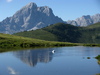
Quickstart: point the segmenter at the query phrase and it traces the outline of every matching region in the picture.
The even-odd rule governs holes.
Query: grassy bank
[[[81,44],[84,46],[96,47],[100,47],[100,44]]]
[[[100,64],[100,55],[99,55],[95,57],[98,61],[98,64]]]
[[[35,39],[23,37],[17,36],[6,34],[0,34],[0,47],[1,49],[14,48],[28,48],[32,47],[30,48],[39,47],[44,47],[57,46],[75,46],[79,44],[74,43],[62,42],[58,42],[48,41]]]
[[[6,51],[10,49],[10,50],[13,49],[25,48],[29,48],[42,47],[51,47],[58,46],[56,47],[63,46],[100,46],[100,44],[85,44],[75,43],[63,42],[49,41],[42,40],[30,38],[18,36],[6,34],[0,34],[0,52]]]
[[[99,55],[95,57],[96,59],[100,61],[100,55]]]

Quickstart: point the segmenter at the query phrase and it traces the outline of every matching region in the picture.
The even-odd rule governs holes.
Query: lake
[[[47,48],[33,49],[27,50],[23,50],[10,52],[0,53],[0,75],[95,75],[99,73],[100,73],[100,65],[99,65],[97,60],[94,57],[100,54],[100,47],[88,47],[78,46],[75,46],[71,47],[63,47]],[[51,52],[54,50],[55,50],[55,52]]]

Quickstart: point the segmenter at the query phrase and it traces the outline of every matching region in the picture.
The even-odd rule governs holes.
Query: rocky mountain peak
[[[52,9],[47,6],[38,7],[35,3],[31,2],[32,3],[29,3],[25,6],[16,12],[12,17],[8,18],[7,18],[1,22],[0,23],[0,32],[3,33],[8,33],[10,34],[22,31],[33,30],[45,27],[51,24],[60,23],[58,22],[62,22],[64,21],[60,18],[54,15]]]
[[[24,7],[27,8],[27,7],[30,8],[37,8],[37,5],[33,2],[31,2]]]
[[[32,10],[36,11],[37,9],[37,5],[35,3],[31,2],[32,3],[29,3],[25,6],[23,7],[12,16],[16,17],[17,15],[21,15],[26,16],[26,14],[32,13]]]

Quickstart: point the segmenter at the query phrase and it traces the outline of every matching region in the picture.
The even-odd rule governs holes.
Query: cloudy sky
[[[69,20],[73,20],[84,15],[93,15],[99,13],[100,13],[100,0],[0,0],[0,21],[1,21],[7,17],[8,17],[12,16],[15,12],[21,9],[22,7],[31,2],[33,2],[37,4],[37,6],[48,6],[53,9],[53,11],[55,15],[60,17],[61,18],[66,21]]]

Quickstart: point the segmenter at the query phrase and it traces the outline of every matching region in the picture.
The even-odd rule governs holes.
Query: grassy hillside
[[[79,42],[86,43],[99,43],[100,45],[100,23],[98,23],[85,27],[83,27],[80,31],[82,35],[81,36],[79,39]]]
[[[90,25],[85,28],[90,29],[100,29],[100,22],[98,23],[96,23],[92,25]]]
[[[99,43],[100,45],[100,23],[96,23],[96,24],[85,27],[77,27],[72,25],[61,23],[56,23],[58,24],[51,25],[47,27],[33,31],[25,32],[16,33],[15,35],[28,37],[42,39],[42,40],[57,41],[67,42],[78,43],[93,43],[97,44]]]
[[[58,40],[56,36],[53,34],[47,31],[40,29],[33,31],[27,31],[29,32],[26,31],[17,33],[14,35],[22,36],[26,37],[39,39],[44,40],[53,41],[51,40],[56,41]]]
[[[44,28],[33,31],[27,31],[14,34],[15,35],[27,37],[41,39],[43,40],[54,41],[69,42],[78,42],[77,38],[78,40],[78,36],[80,36],[80,32],[78,31],[78,27],[72,25],[66,24],[68,25],[61,23],[57,23],[59,24],[55,24]]]
[[[42,29],[46,31],[47,31],[55,35],[58,39],[58,41],[69,42],[73,42],[74,43],[78,42],[78,38],[80,37],[81,33],[79,32],[79,28],[75,26],[67,24],[62,23],[58,23],[53,25],[52,25]]]
[[[8,48],[8,49],[11,48],[18,48],[19,47],[24,48],[28,48],[33,47],[31,48],[38,47],[44,47],[57,46],[74,46],[79,44],[70,43],[66,42],[54,42],[41,40],[35,39],[24,37],[17,36],[6,34],[0,34],[0,47],[0,51],[3,51],[1,49]]]

